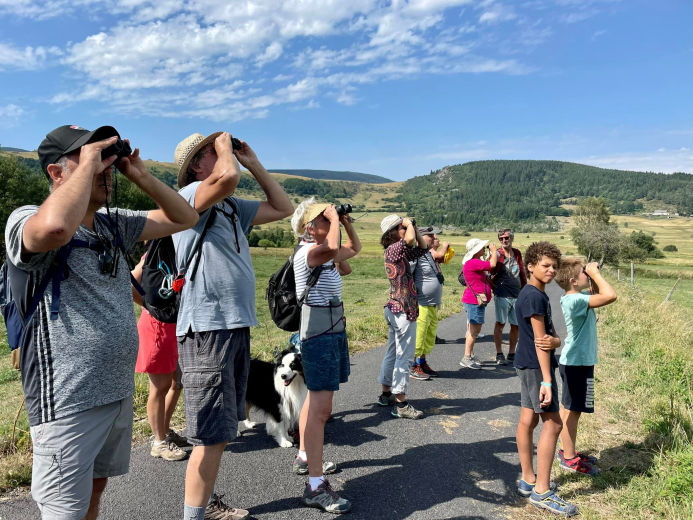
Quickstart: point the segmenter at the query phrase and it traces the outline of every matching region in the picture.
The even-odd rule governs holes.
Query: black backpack
[[[219,212],[231,220],[235,235],[237,251],[240,252],[240,245],[238,241],[238,233],[236,225],[238,221],[236,202],[231,198],[227,198],[223,200],[231,206],[231,213],[216,206],[210,208],[211,212],[181,271],[176,270],[176,254],[174,244],[171,236],[162,237],[149,242],[142,271],[141,285],[146,294],[142,299],[144,308],[157,320],[164,323],[176,323],[180,304],[180,295],[187,271],[195,258],[195,263],[188,280],[192,282],[195,278],[201,256],[202,245],[208,231],[213,225]]]
[[[467,286],[467,284],[464,275],[463,268],[462,268],[458,276],[458,279],[459,283],[463,286]]]
[[[299,330],[300,326],[301,307],[307,296],[310,289],[316,285],[321,272],[326,269],[323,265],[313,268],[307,281],[305,290],[301,296],[297,299],[294,267],[294,259],[296,252],[303,246],[296,246],[294,253],[278,271],[271,276],[266,291],[266,299],[269,305],[270,314],[274,322],[279,328],[288,332],[295,332]]]

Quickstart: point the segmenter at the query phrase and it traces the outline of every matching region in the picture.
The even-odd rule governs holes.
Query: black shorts
[[[562,403],[564,408],[568,410],[586,413],[594,413],[594,366],[573,366],[560,364],[559,368],[562,384]]]

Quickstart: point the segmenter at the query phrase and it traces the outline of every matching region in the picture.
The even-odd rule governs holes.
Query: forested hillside
[[[574,163],[555,161],[511,161],[498,160],[472,162],[443,168],[428,175],[410,179],[401,187],[397,196],[390,200],[423,222],[477,229],[487,228],[496,225],[539,225],[547,222],[546,217],[568,215],[569,211],[561,206],[564,201],[590,196],[604,197],[614,213],[629,213],[642,211],[642,200],[656,200],[676,207],[679,213],[688,215],[693,213],[693,175],[679,173],[671,175],[603,169]]]

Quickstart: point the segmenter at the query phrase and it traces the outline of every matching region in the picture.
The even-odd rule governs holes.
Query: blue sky
[[[225,130],[249,142],[267,168],[308,168],[361,171],[401,180],[451,164],[481,159],[558,159],[621,169],[693,173],[693,38],[690,31],[693,3],[686,0],[348,0],[25,0],[0,0],[0,144],[34,150],[48,131],[66,123],[90,128],[110,124],[142,149],[143,157],[172,162],[175,145],[189,134]]]

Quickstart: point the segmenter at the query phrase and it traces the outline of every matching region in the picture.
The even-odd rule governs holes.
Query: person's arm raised
[[[599,292],[590,296],[589,301],[589,308],[597,308],[605,306],[616,301],[617,297],[616,293],[610,284],[605,280],[600,271],[597,262],[586,265],[585,272],[592,280],[596,284]]]
[[[432,249],[431,248],[430,252],[433,258],[437,262],[443,262],[446,254],[449,247],[449,242],[443,242],[437,251]]]
[[[362,247],[360,240],[354,227],[351,219],[349,215],[346,214],[339,218],[346,231],[348,238],[346,243],[339,250],[335,260],[337,262],[345,261],[357,255],[361,251]]]
[[[324,210],[323,214],[330,222],[330,227],[327,235],[323,243],[310,249],[307,256],[307,263],[310,269],[324,264],[336,258],[339,250],[339,233],[340,221],[334,205],[330,205]]]
[[[402,221],[402,225],[406,228],[404,240],[409,247],[413,247],[417,242],[417,236],[418,234],[415,227],[412,223],[410,219],[404,218]]]
[[[37,213],[28,219],[23,229],[22,236],[22,253],[32,254],[50,251],[64,246],[72,239],[87,211],[91,194],[94,176],[102,172],[112,164],[116,155],[101,161],[101,151],[116,142],[117,136],[105,140],[85,145],[81,148],[79,165],[61,185],[56,187],[40,207]],[[56,165],[51,165],[57,168],[61,168]]]
[[[224,199],[232,195],[236,189],[240,180],[240,167],[233,153],[232,149],[231,134],[224,132],[214,140],[214,145],[217,156],[217,160],[210,176],[205,179],[198,187],[195,194],[195,210],[199,213],[201,213]]]
[[[145,263],[146,254],[142,256],[140,261],[131,272],[132,277],[139,283],[141,283],[144,261]],[[134,285],[131,285],[134,304],[135,303],[143,307],[142,295],[139,292]]]
[[[252,174],[265,193],[267,200],[260,203],[252,225],[260,225],[280,220],[289,216],[293,213],[294,208],[289,198],[279,183],[271,176],[260,162],[251,147],[245,142],[241,140],[242,148],[233,152],[238,161]]]
[[[137,241],[154,239],[169,235],[193,227],[197,222],[199,217],[197,211],[188,204],[180,195],[150,174],[139,154],[139,149],[135,148],[133,154],[128,157],[124,157],[119,160],[116,166],[126,177],[153,199],[160,209],[149,211],[144,227]]]
[[[342,277],[346,276],[352,273],[352,269],[348,261],[344,260],[343,261],[336,263],[336,267],[339,273]]]
[[[491,269],[495,269],[496,266],[498,261],[497,247],[496,247],[495,243],[492,243],[488,245],[491,256],[489,259],[490,265],[491,265]]]

